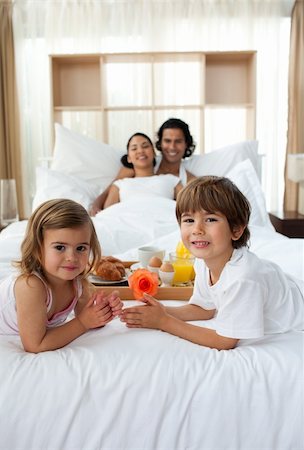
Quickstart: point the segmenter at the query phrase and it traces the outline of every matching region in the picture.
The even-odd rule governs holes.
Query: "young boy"
[[[302,282],[287,275],[275,264],[269,261],[260,259],[248,250],[247,244],[250,236],[248,225],[250,213],[250,206],[248,201],[235,185],[228,178],[207,176],[192,180],[178,195],[176,213],[181,230],[182,242],[196,258],[195,267],[196,275],[193,294],[188,304],[180,307],[166,307],[147,294],[142,300],[146,305],[124,309],[121,320],[130,328],[141,327],[159,329],[198,344],[217,349],[233,349],[240,339],[258,338],[264,335],[304,329],[304,302]],[[215,317],[215,330],[186,323],[189,321],[210,319]]]

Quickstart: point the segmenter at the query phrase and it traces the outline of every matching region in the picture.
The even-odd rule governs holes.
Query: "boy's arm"
[[[183,321],[204,320],[208,320],[214,317],[215,310],[206,310],[199,306],[192,304],[188,304],[176,307],[166,306],[165,309],[170,315]]]
[[[147,304],[142,306],[128,308],[123,310],[122,321],[130,328],[149,328],[162,330],[197,344],[220,350],[225,349],[231,349],[236,346],[238,339],[224,337],[219,335],[213,330],[190,324],[185,322],[185,320],[202,320],[207,319],[205,312],[210,314],[211,318],[214,314],[214,310],[210,311],[203,310],[200,312],[193,308],[200,308],[195,305],[187,305],[180,307],[173,308],[164,306],[152,297],[145,294],[143,300]],[[180,312],[177,311],[180,308]]]

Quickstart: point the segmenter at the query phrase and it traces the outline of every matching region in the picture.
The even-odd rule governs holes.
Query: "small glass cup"
[[[195,257],[193,256],[182,256],[184,257],[179,256],[175,253],[170,253],[170,260],[174,268],[174,277],[172,283],[173,285],[180,286],[189,284],[193,278],[193,268]]]
[[[0,182],[0,224],[2,228],[10,224],[19,220],[16,189],[16,183],[14,179],[1,179]]]

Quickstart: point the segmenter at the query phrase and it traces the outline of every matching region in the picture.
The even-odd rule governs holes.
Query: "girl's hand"
[[[151,296],[145,293],[141,301],[147,304],[145,305],[131,307],[124,309],[121,316],[121,321],[126,323],[126,326],[130,328],[140,328],[163,329],[163,323],[166,319],[168,315],[166,311],[164,306]]]
[[[114,317],[120,317],[122,313],[123,303],[118,295],[117,291],[115,291],[110,295],[109,300],[109,304],[112,311],[113,318]]]
[[[99,293],[95,293],[89,300],[87,304],[83,308],[77,317],[77,318],[81,323],[86,330],[104,326],[113,318],[111,308],[108,301],[105,297],[100,295]]]
[[[112,318],[114,318],[121,315],[123,304],[119,296],[117,291],[114,291],[107,295],[102,291],[98,291],[97,294],[96,301],[97,303],[102,302],[104,302],[108,304],[112,312]]]

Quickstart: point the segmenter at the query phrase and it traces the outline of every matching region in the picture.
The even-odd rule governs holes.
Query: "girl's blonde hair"
[[[214,176],[205,176],[194,179],[181,190],[177,197],[176,210],[176,216],[180,226],[182,214],[198,212],[203,210],[209,213],[214,213],[219,212],[226,217],[231,231],[233,232],[240,226],[245,226],[244,231],[239,239],[232,242],[233,248],[239,248],[246,245],[250,237],[250,232],[248,228],[248,224],[251,210],[250,203],[233,182],[227,178]]]
[[[42,260],[42,251],[44,239],[44,231],[50,229],[75,228],[88,224],[91,228],[90,251],[90,258],[87,269],[81,275],[86,276],[98,263],[101,256],[101,249],[93,223],[87,211],[78,203],[74,201],[66,199],[54,199],[42,203],[32,214],[28,222],[25,237],[21,245],[21,259],[14,264],[20,269],[22,275],[28,276],[37,271],[43,275]]]

